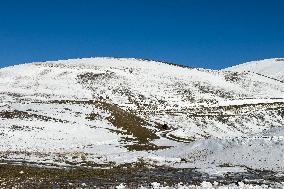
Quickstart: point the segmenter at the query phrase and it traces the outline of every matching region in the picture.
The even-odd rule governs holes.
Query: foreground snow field
[[[284,126],[284,82],[283,59],[271,59],[244,64],[219,71],[186,67],[182,67],[167,63],[138,59],[114,58],[87,58],[24,64],[0,69],[0,154],[3,162],[21,162],[51,166],[81,166],[102,167],[106,165],[116,165],[143,161],[152,166],[163,165],[180,168],[194,168],[211,175],[223,175],[229,172],[245,172],[249,169],[272,171],[278,174],[284,172]]]

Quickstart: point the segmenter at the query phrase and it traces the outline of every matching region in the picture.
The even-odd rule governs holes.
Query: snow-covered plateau
[[[284,168],[284,59],[278,58],[251,62],[220,70],[213,70],[180,66],[173,64],[142,59],[120,58],[84,58],[23,64],[0,69],[0,153],[2,162],[27,163],[49,166],[85,166],[99,167],[107,165],[120,165],[142,161],[151,166],[167,166],[177,168],[188,168],[197,169],[201,172],[216,176],[234,172],[238,173],[250,170],[270,171],[276,174],[283,174]]]

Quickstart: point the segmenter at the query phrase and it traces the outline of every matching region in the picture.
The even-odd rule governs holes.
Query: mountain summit
[[[284,82],[284,58],[275,58],[273,59],[267,59],[258,61],[254,61],[242,64],[225,69],[226,70],[241,72],[252,72],[278,80],[282,82]]]

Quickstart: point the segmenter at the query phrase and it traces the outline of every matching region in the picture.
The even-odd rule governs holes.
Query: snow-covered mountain
[[[177,66],[172,64],[140,59],[112,58],[86,58],[24,64],[0,69],[0,153],[3,160],[57,165],[74,166],[81,165],[96,166],[113,162],[117,163],[132,163],[142,158],[147,162],[160,165],[164,164],[177,167],[196,167],[206,171],[218,170],[225,167],[231,171],[243,171],[246,167],[279,171],[284,171],[284,163],[283,159],[284,149],[284,82],[283,59],[274,59],[248,63],[220,71]]]
[[[282,82],[284,82],[284,58],[275,58],[273,59],[267,59],[258,61],[254,61],[242,64],[225,69],[226,70],[241,72],[252,72],[278,80]]]

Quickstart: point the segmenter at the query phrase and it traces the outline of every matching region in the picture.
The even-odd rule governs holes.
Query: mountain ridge
[[[284,82],[284,73],[283,75],[284,69],[284,58],[274,58],[270,59],[266,59],[257,61],[252,61],[227,68],[226,68],[222,70],[239,71],[248,71],[252,72],[268,77],[278,80],[281,82]]]

